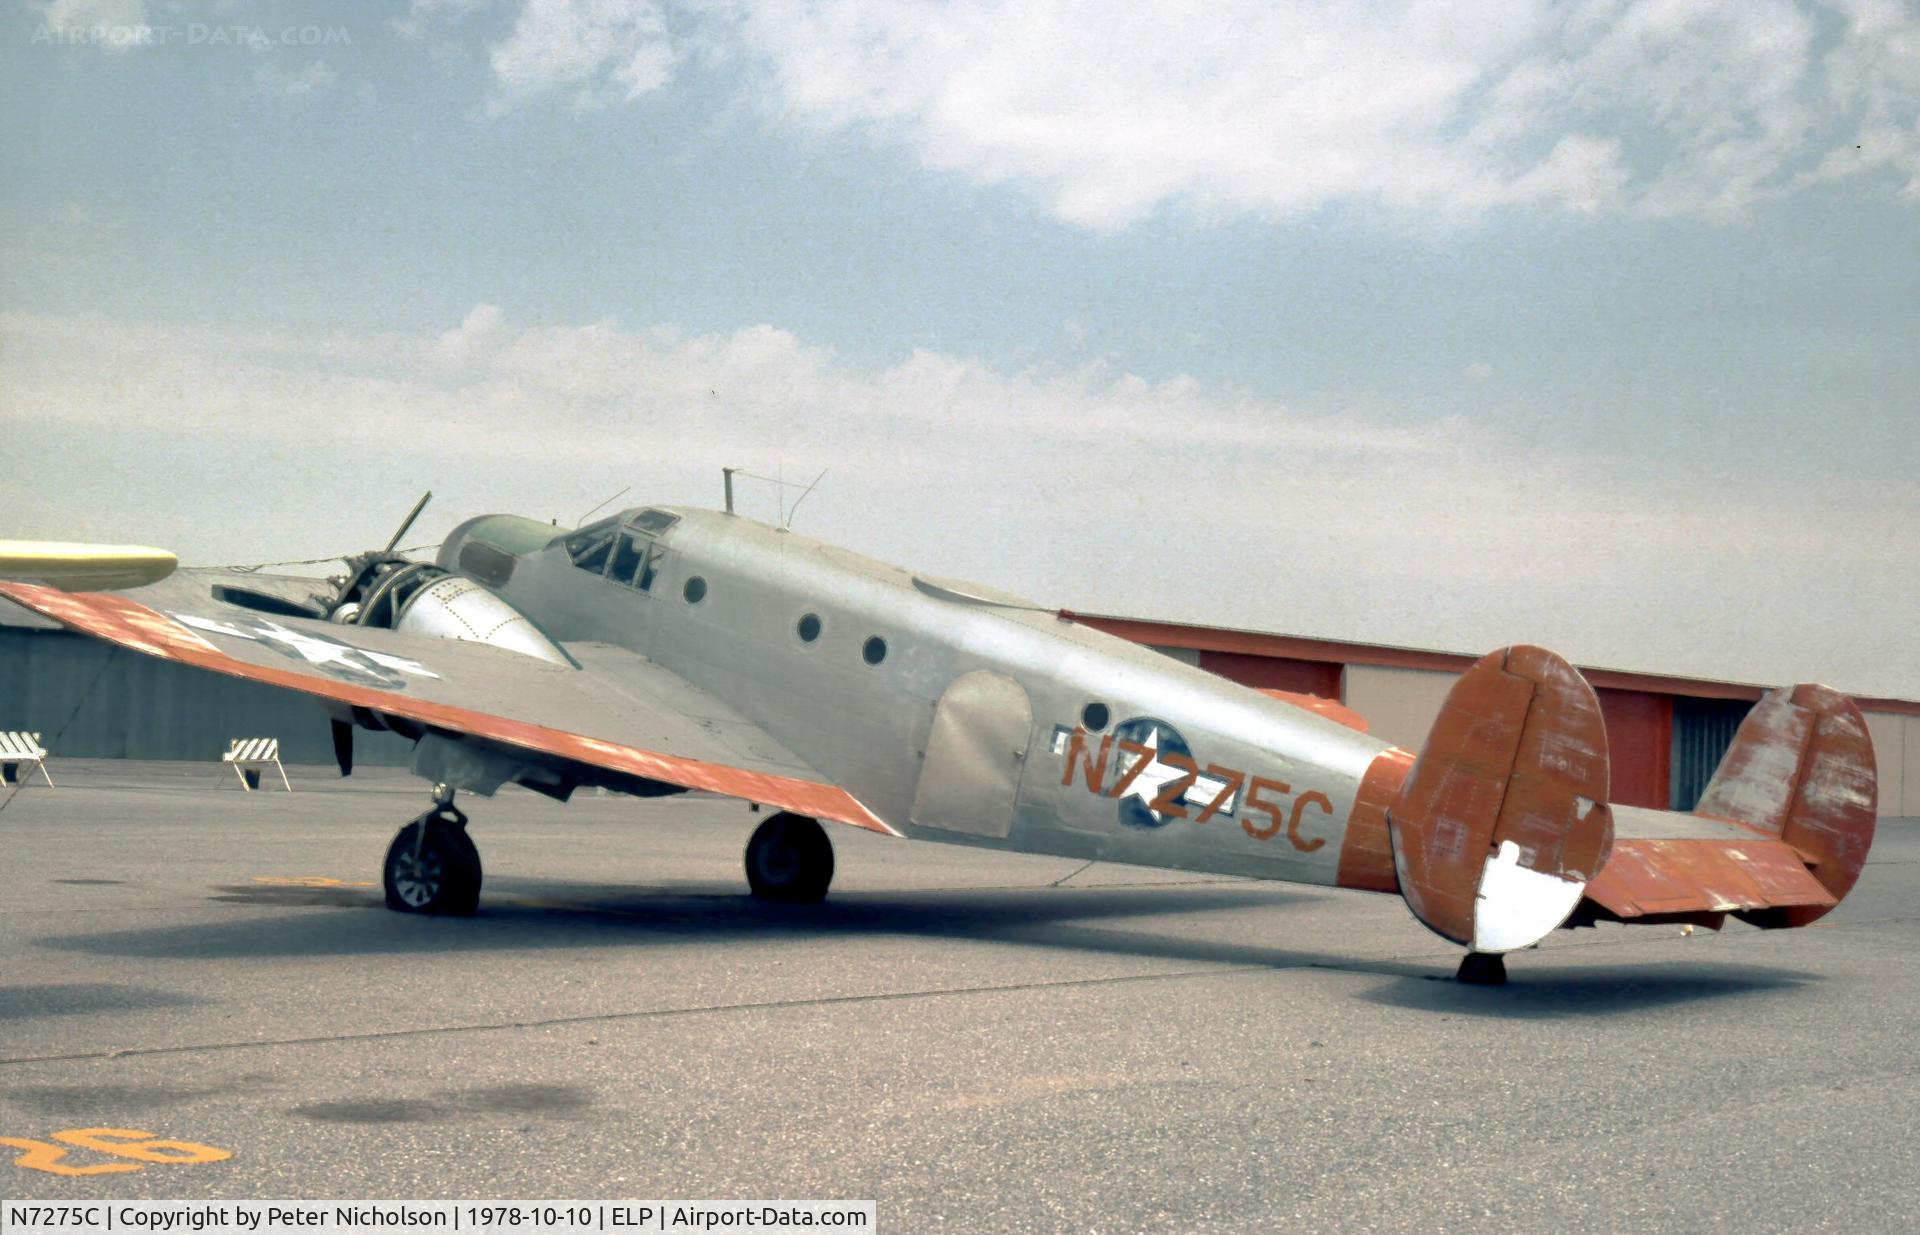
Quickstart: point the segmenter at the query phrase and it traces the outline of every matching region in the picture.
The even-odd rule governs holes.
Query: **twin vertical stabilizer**
[[[1597,699],[1583,677],[1560,657],[1537,647],[1518,644],[1481,658],[1453,687],[1388,816],[1400,891],[1417,918],[1440,935],[1480,952],[1499,953],[1529,946],[1566,921],[1605,862],[1612,844],[1607,735]]]
[[[1591,687],[1566,661],[1537,647],[1517,645],[1482,658],[1455,684],[1387,816],[1399,889],[1416,918],[1442,936],[1486,954],[1529,947],[1580,910],[1579,925],[1601,920],[1686,922],[1717,928],[1728,913],[1765,928],[1806,926],[1838,904],[1856,882],[1873,837],[1876,805],[1874,756],[1864,720],[1851,699],[1822,685],[1803,685],[1769,692],[1748,715],[1693,814],[1608,806],[1609,754],[1603,717]]]

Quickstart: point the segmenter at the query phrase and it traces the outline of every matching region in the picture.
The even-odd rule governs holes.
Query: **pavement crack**
[[[1292,968],[1327,967],[1302,965],[1236,965],[1058,981],[1045,981],[746,1002],[517,1020],[508,1020],[336,1034],[111,1049],[72,1053],[0,1058],[0,1066],[126,1058],[148,1056],[399,1039],[446,1034],[497,1032],[741,1012],[785,1010],[1041,990],[1080,988],[1215,976],[1240,976]]]

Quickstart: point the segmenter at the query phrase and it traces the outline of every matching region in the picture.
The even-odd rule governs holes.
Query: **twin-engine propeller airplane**
[[[510,781],[563,800],[583,785],[648,796],[702,790],[778,809],[753,832],[744,859],[753,895],[798,903],[824,898],[835,866],[823,819],[898,837],[1400,894],[1419,922],[1467,949],[1462,980],[1503,981],[1503,953],[1530,946],[1555,929],[1607,921],[1720,926],[1729,913],[1762,928],[1805,926],[1832,909],[1856,882],[1875,829],[1875,771],[1866,726],[1849,698],[1817,684],[1772,691],[1752,711],[1692,814],[1609,805],[1607,736],[1593,689],[1565,660],[1536,646],[1509,646],[1480,659],[1453,687],[1419,756],[1367,736],[1364,723],[1334,702],[1251,689],[1087,627],[1063,612],[972,584],[915,574],[730,513],[642,506],[571,532],[506,514],[461,523],[429,564],[386,549],[348,559],[348,574],[316,595],[314,580],[186,569],[122,594],[61,590],[62,570],[0,585],[0,594],[75,630],[153,656],[314,696],[332,712],[336,755],[348,774],[355,725],[413,739],[413,770],[433,784],[433,807],[401,828],[384,859],[386,904],[404,912],[471,914],[481,891],[481,862],[454,791],[490,795]]]

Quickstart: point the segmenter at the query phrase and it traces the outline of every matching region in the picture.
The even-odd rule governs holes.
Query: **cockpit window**
[[[608,573],[609,578],[626,586],[636,586],[636,576],[646,559],[647,545],[626,534],[621,534],[616,542],[612,566]]]
[[[575,566],[595,574],[603,574],[615,541],[615,529],[610,521],[587,528],[569,537],[566,542],[567,551]]]
[[[665,552],[646,530],[622,530],[612,519],[572,534],[565,542],[569,556],[576,567],[642,592],[650,592]],[[678,520],[676,516],[664,516],[670,523]]]
[[[679,521],[679,517],[668,512],[655,509],[645,509],[632,516],[627,522],[627,526],[640,531],[657,534],[666,530]]]

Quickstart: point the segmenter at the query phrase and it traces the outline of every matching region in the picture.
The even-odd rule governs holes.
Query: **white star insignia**
[[[1148,754],[1138,756],[1121,772],[1123,780],[1142,760],[1146,761],[1119,800],[1134,798],[1156,818],[1163,818],[1161,814],[1152,810],[1151,803],[1160,796],[1168,784],[1184,779],[1188,774],[1188,770],[1162,761],[1158,757],[1160,730],[1155,726],[1140,744],[1148,748]],[[1202,804],[1210,802],[1226,787],[1226,782],[1203,776],[1196,778],[1179,801],[1188,803],[1190,795],[1197,796]],[[1223,813],[1231,813],[1231,802],[1227,802]]]

